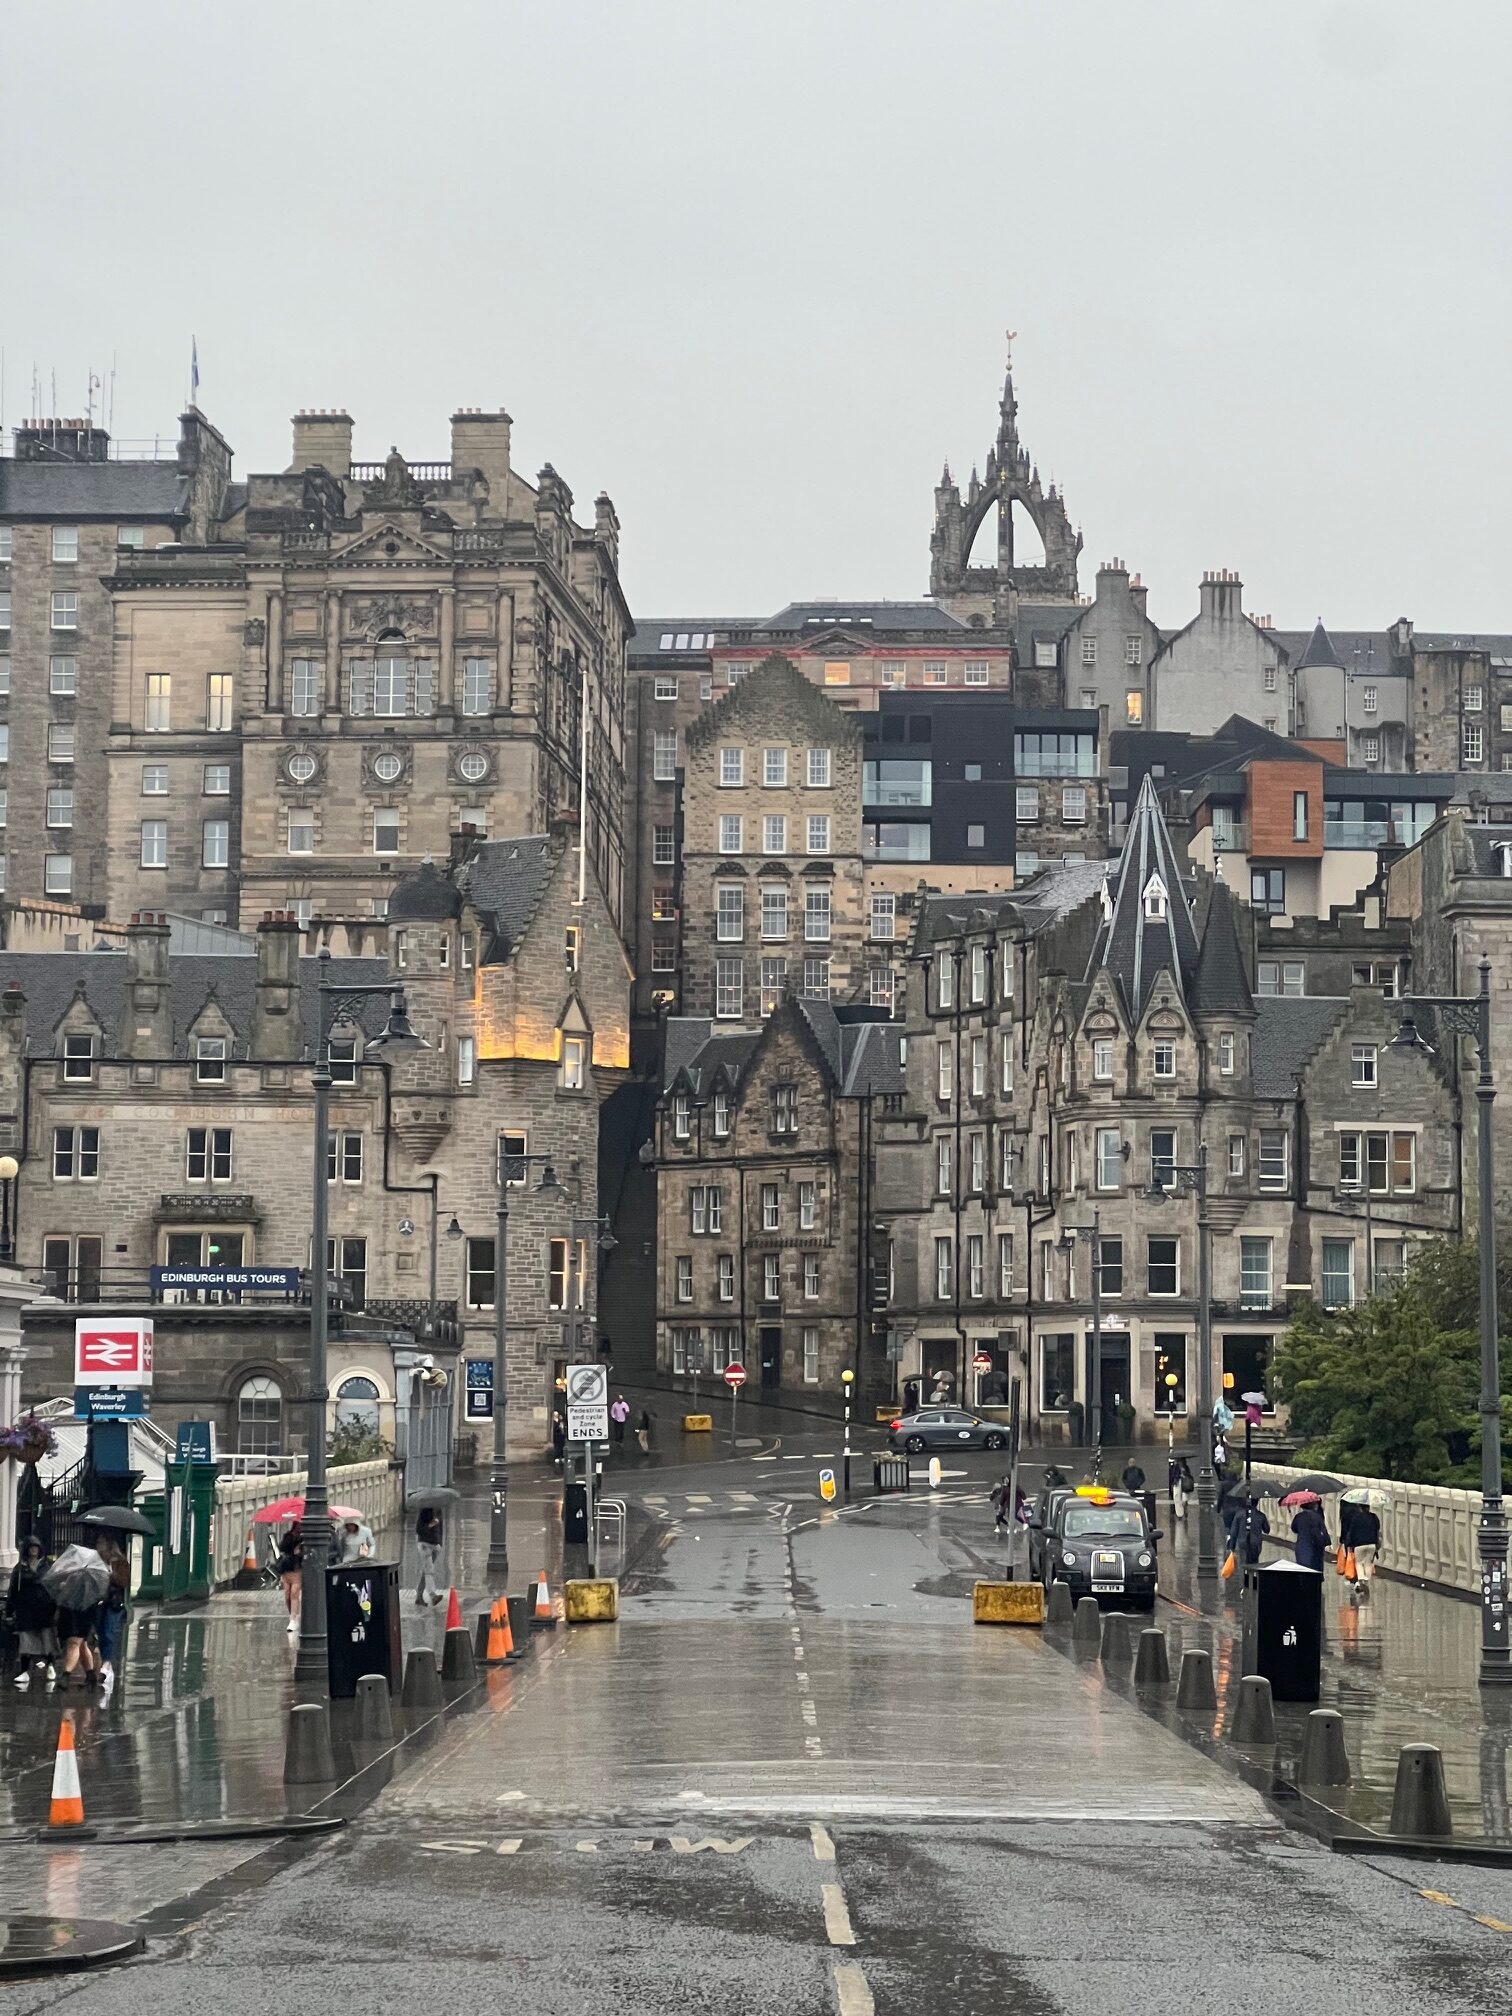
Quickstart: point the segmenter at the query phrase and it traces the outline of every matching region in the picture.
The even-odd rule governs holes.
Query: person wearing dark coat
[[[1183,1455],[1178,1458],[1172,1458],[1168,1465],[1168,1485],[1175,1519],[1184,1521],[1187,1515],[1187,1506],[1195,1491],[1195,1482],[1187,1457]]]
[[[1126,1465],[1122,1474],[1122,1482],[1125,1492],[1136,1497],[1142,1495],[1146,1487],[1146,1476],[1140,1464],[1132,1457]]]
[[[1230,1550],[1248,1566],[1255,1566],[1260,1560],[1265,1539],[1270,1533],[1270,1525],[1257,1500],[1235,1501],[1228,1526]]]
[[[15,1680],[17,1688],[29,1688],[34,1674],[52,1684],[55,1680],[54,1659],[59,1649],[54,1626],[56,1603],[40,1579],[47,1562],[41,1541],[32,1535],[23,1541],[17,1563],[11,1574],[4,1601],[4,1620],[17,1633],[20,1667]]]
[[[1340,1509],[1339,1547],[1350,1551],[1354,1556],[1356,1584],[1367,1583],[1373,1578],[1381,1534],[1380,1518],[1368,1504],[1342,1502]]]
[[[1302,1506],[1292,1521],[1292,1529],[1296,1543],[1296,1560],[1298,1566],[1323,1572],[1326,1549],[1331,1543],[1321,1507],[1318,1503]]]

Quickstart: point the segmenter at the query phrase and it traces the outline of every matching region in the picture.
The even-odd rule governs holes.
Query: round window
[[[297,754],[290,757],[287,765],[288,775],[294,782],[302,784],[311,780],[316,774],[318,766],[315,758],[309,754]]]
[[[395,781],[401,776],[403,768],[402,759],[395,753],[383,753],[376,758],[373,766],[375,776],[381,781],[388,783]]]
[[[488,757],[480,751],[473,751],[465,754],[459,760],[458,769],[462,778],[470,782],[481,781],[488,773]]]

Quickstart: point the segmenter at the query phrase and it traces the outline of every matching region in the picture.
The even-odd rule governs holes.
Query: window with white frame
[[[190,1127],[186,1136],[186,1179],[192,1182],[229,1182],[232,1178],[233,1154],[233,1133],[230,1127]]]
[[[807,942],[827,942],[831,939],[832,921],[832,897],[830,888],[826,885],[805,884],[804,937]]]
[[[721,957],[716,960],[716,1000],[715,1011],[717,1019],[738,1019],[743,1011],[743,960],[737,957]]]
[[[470,1035],[459,1035],[456,1041],[455,1057],[456,1081],[459,1086],[468,1086],[474,1084],[476,1069],[476,1039]]]
[[[830,851],[830,815],[810,815],[807,820],[807,852],[811,855],[827,855]]]
[[[675,865],[675,828],[670,825],[656,825],[653,830],[653,866],[668,866]]]
[[[53,526],[51,537],[51,557],[55,564],[75,564],[79,557],[79,533],[76,527]]]
[[[831,783],[831,750],[827,747],[810,747],[807,752],[806,775],[808,788],[828,788]]]
[[[953,1154],[951,1138],[943,1134],[936,1137],[936,1194],[946,1197],[951,1195],[953,1188]]]
[[[763,941],[784,940],[788,937],[788,890],[785,884],[763,883],[761,887],[761,934]]]
[[[870,901],[870,935],[873,941],[890,941],[894,939],[896,923],[896,894],[878,892],[872,894]]]
[[[936,951],[934,959],[936,1002],[938,1010],[949,1010],[954,1004],[954,960],[952,952],[947,948]]]
[[[656,730],[653,734],[653,781],[675,781],[676,769],[677,736],[675,730]]]
[[[1484,687],[1479,684],[1470,684],[1464,688],[1464,708],[1466,712],[1482,712],[1484,708]]]
[[[965,660],[963,668],[963,682],[967,687],[975,686],[980,687],[989,685],[989,661],[977,660]]]
[[[62,1075],[65,1082],[93,1082],[95,1069],[95,1037],[92,1032],[66,1034],[64,1040]]]
[[[50,628],[55,631],[75,631],[78,626],[78,594],[74,591],[55,591],[51,594],[50,607]]]
[[[1375,714],[1378,710],[1379,698],[1377,685],[1367,684],[1363,687],[1362,696],[1362,704],[1363,712],[1367,714]]]
[[[71,764],[75,761],[76,745],[76,728],[74,723],[49,723],[47,750],[48,762],[56,764]]]
[[[817,1300],[820,1295],[820,1260],[818,1254],[804,1254],[803,1259],[803,1297],[808,1300]]]
[[[150,733],[170,732],[171,728],[171,675],[164,673],[152,673],[145,677],[144,731]]]
[[[206,729],[210,732],[228,732],[234,727],[234,700],[232,675],[223,673],[212,673],[207,678]]]
[[[1001,1297],[1008,1298],[1014,1294],[1014,1243],[1012,1234],[999,1234],[997,1243],[998,1251],[998,1292]]]
[[[719,822],[719,851],[723,854],[739,854],[743,847],[743,818],[738,815],[721,815]]]
[[[981,1194],[987,1187],[987,1137],[984,1131],[976,1130],[968,1138],[969,1188],[973,1194]]]
[[[1322,1301],[1325,1309],[1352,1308],[1354,1301],[1354,1271],[1355,1249],[1353,1239],[1323,1238],[1321,1253],[1321,1273]]]
[[[804,1180],[799,1182],[799,1224],[801,1230],[810,1231],[816,1229],[818,1221],[818,1189],[817,1182],[813,1180]]]
[[[1221,1075],[1233,1075],[1235,1068],[1235,1037],[1233,1032],[1220,1032],[1218,1036],[1218,1068]]]
[[[763,751],[763,765],[762,778],[763,786],[772,788],[785,787],[788,781],[788,752],[786,748],[766,747]]]
[[[999,1090],[1006,1095],[1012,1092],[1014,1079],[1013,1034],[1012,1029],[1006,1029],[1000,1032],[999,1053]]]
[[[1353,1043],[1351,1049],[1351,1084],[1355,1089],[1376,1087],[1378,1083],[1378,1054],[1376,1045],[1368,1043]]]
[[[726,1252],[717,1256],[717,1299],[723,1302],[734,1302],[736,1289],[734,1256]]]
[[[944,661],[924,661],[922,673],[923,685],[944,687],[948,682],[948,663]]]
[[[1381,754],[1381,739],[1379,734],[1367,733],[1361,737],[1361,750],[1362,760],[1367,766],[1379,763]]]
[[[740,747],[721,747],[719,751],[719,785],[723,788],[740,787],[744,782],[744,750]]]
[[[1100,1293],[1103,1298],[1117,1298],[1123,1294],[1124,1282],[1123,1241],[1121,1236],[1099,1238],[1095,1262]]]
[[[1109,1038],[1095,1038],[1092,1045],[1093,1057],[1093,1076],[1095,1081],[1101,1083],[1111,1083],[1114,1075],[1114,1041]]]
[[[673,1135],[675,1140],[686,1141],[690,1138],[691,1128],[691,1101],[686,1093],[677,1093],[673,1100]]]
[[[1241,1177],[1245,1174],[1246,1160],[1246,1137],[1240,1133],[1233,1133],[1228,1136],[1228,1172],[1231,1177]]]
[[[654,698],[658,701],[675,701],[679,694],[679,680],[675,677],[659,676],[654,679]]]
[[[1242,1307],[1269,1307],[1272,1299],[1272,1239],[1242,1234],[1240,1245],[1240,1298]]]
[[[1015,800],[1016,820],[1020,823],[1027,823],[1037,821],[1040,815],[1039,787],[1020,785],[1016,787]]]
[[[586,1071],[588,1059],[588,1038],[576,1035],[564,1035],[562,1039],[561,1064],[559,1079],[562,1089],[573,1091],[585,1089]]]
[[[776,1255],[764,1255],[763,1261],[762,1300],[768,1303],[778,1303],[781,1299],[780,1258]]]
[[[1477,764],[1483,761],[1484,749],[1484,732],[1481,724],[1465,722],[1462,727],[1462,751],[1463,759],[1466,763]]]
[[[985,1237],[980,1234],[971,1234],[967,1236],[966,1249],[967,1292],[971,1299],[982,1299],[986,1292],[985,1265]]]
[[[141,822],[139,837],[139,861],[143,868],[166,869],[168,865],[168,830],[166,820],[148,820]]]
[[[779,855],[786,852],[787,829],[787,816],[780,814],[763,815],[762,825],[763,841],[763,852],[769,855]]]
[[[760,968],[760,1013],[765,1016],[773,1012],[781,1000],[787,987],[787,963],[784,957],[776,955],[762,957]]]
[[[678,1255],[675,1260],[676,1300],[680,1303],[691,1303],[693,1299],[693,1264],[691,1255]]]
[[[1153,1074],[1156,1079],[1173,1080],[1176,1075],[1176,1047],[1173,1041],[1157,1040],[1152,1045],[1153,1067]]]
[[[195,1082],[201,1085],[222,1084],[226,1081],[229,1052],[228,1040],[221,1036],[200,1036],[195,1039]]]
[[[807,1326],[802,1329],[803,1377],[805,1384],[817,1384],[820,1378],[819,1331],[817,1327]]]
[[[74,794],[71,786],[55,786],[48,789],[46,799],[46,823],[49,828],[71,828],[74,822]]]
[[[44,857],[44,892],[49,895],[66,896],[73,892],[73,861],[71,855],[50,853]]]
[[[980,1100],[988,1094],[988,1056],[987,1039],[985,1035],[974,1035],[971,1040],[971,1095],[974,1100]]]
[[[745,917],[743,884],[718,884],[717,893],[716,938],[723,942],[742,942],[744,935]]]
[[[1156,1128],[1151,1130],[1149,1141],[1150,1167],[1150,1182],[1168,1189],[1174,1181],[1177,1149],[1177,1138],[1175,1129]]]
[[[81,1126],[72,1125],[53,1128],[53,1177],[55,1181],[92,1181],[98,1179],[100,1167],[100,1129],[96,1126]]]
[[[975,942],[970,949],[970,1002],[975,1005],[985,1003],[987,995],[987,948],[982,942]]]
[[[400,811],[396,808],[375,808],[373,815],[373,851],[377,854],[392,854],[400,851]]]
[[[894,977],[890,969],[884,964],[874,963],[868,967],[868,1001],[870,1006],[891,1009],[894,1003],[895,989]]]
[[[309,854],[315,851],[315,820],[313,810],[308,808],[291,808],[288,814],[287,831],[288,853],[293,854]]]
[[[1126,634],[1124,660],[1126,666],[1137,666],[1142,663],[1143,651],[1143,637],[1138,633]]]
[[[1259,1136],[1259,1152],[1258,1173],[1260,1188],[1268,1190],[1285,1190],[1289,1180],[1289,1135],[1284,1128],[1261,1128]]]
[[[953,1063],[952,1046],[949,1040],[938,1040],[936,1045],[937,1065],[937,1093],[940,1103],[949,1103],[952,1097],[953,1073]]]
[[[327,1182],[359,1186],[363,1179],[364,1150],[362,1133],[357,1130],[332,1130],[327,1137]]]
[[[935,1237],[935,1289],[937,1300],[948,1301],[952,1298],[954,1273],[952,1241],[947,1237]]]
[[[830,993],[830,961],[828,957],[805,957],[802,966],[802,993],[805,998],[828,1000]]]
[[[1087,817],[1086,791],[1084,786],[1063,786],[1062,797],[1062,816],[1065,824],[1084,824]]]
[[[1098,1191],[1116,1191],[1121,1187],[1123,1166],[1121,1131],[1116,1128],[1100,1128],[1096,1135],[1096,1180]]]

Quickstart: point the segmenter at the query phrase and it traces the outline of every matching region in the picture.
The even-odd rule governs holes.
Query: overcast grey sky
[[[204,407],[236,446],[239,472],[283,467],[295,407],[343,404],[355,415],[359,455],[444,456],[453,406],[506,404],[521,467],[553,461],[585,508],[607,487],[623,518],[625,585],[639,613],[762,614],[794,596],[916,595],[926,588],[932,489],[945,456],[962,480],[994,435],[1005,325],[1013,326],[1023,437],[1085,530],[1084,581],[1114,552],[1144,573],[1157,621],[1186,621],[1204,567],[1240,569],[1248,607],[1291,627],[1312,621],[1511,629],[1508,373],[1512,28],[1503,0],[1326,0],[1240,9],[1206,0],[944,0],[582,1],[575,7],[265,0],[250,9],[137,0],[130,8],[10,0],[0,66],[0,310],[8,426],[25,413],[34,362],[66,412],[82,410],[87,370],[116,360],[116,433],[172,432],[197,334]]]

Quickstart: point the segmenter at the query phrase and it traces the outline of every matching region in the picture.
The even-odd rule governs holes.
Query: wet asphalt
[[[984,1500],[1000,1458],[951,1458],[939,1488],[872,1502],[867,1432],[858,1430],[852,1507],[825,1505],[817,1473],[837,1465],[838,1431],[751,1412],[735,1452],[666,1438],[652,1460],[611,1467],[612,1486],[630,1504],[637,1565],[625,1577],[619,1626],[549,1634],[522,1667],[493,1675],[374,1786],[339,1833],[297,1843],[0,1850],[0,1879],[31,1907],[131,1916],[148,1935],[145,1957],[97,1974],[0,1988],[0,2015],[67,2004],[81,2013],[321,2007],[332,2016],[455,2004],[614,2016],[643,2011],[1041,2012],[1157,2009],[1188,2002],[1254,2012],[1504,2012],[1512,1951],[1512,1872],[1337,1855],[1296,1830],[1207,1744],[1039,1635],[972,1629],[970,1583],[1001,1558]],[[1392,1624],[1390,1597],[1355,1628],[1355,1684],[1382,1689],[1359,1714],[1411,1708],[1411,1661],[1358,1656]],[[1176,1638],[1219,1644],[1227,1621],[1183,1611],[1179,1574],[1161,1616]],[[1455,1691],[1440,1678],[1422,1702],[1453,1725]],[[1447,1623],[1432,1655],[1441,1668],[1459,1627]],[[476,1538],[456,1521],[460,1570]]]

